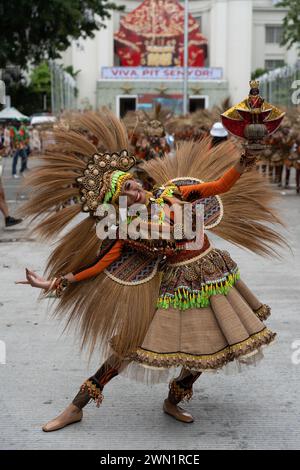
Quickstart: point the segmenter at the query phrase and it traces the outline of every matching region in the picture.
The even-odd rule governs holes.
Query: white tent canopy
[[[12,107],[7,107],[0,111],[0,120],[16,120],[29,119],[28,116],[25,115],[18,111],[16,108]]]
[[[31,125],[46,124],[54,123],[56,120],[56,118],[57,117],[48,115],[49,116],[42,115],[44,116],[33,116],[31,119]]]

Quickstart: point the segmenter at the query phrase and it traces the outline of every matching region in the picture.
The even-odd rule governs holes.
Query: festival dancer
[[[127,151],[129,145],[126,130],[118,119],[108,112],[100,115],[93,113],[80,115],[65,128],[55,132],[55,144],[45,152],[40,167],[33,171],[27,182],[32,186],[31,198],[22,209],[26,215],[40,219],[36,229],[46,239],[57,236],[68,223],[83,210],[87,217],[64,234],[49,258],[46,275],[42,277],[27,269],[24,283],[56,294],[56,313],[67,317],[68,324],[79,326],[83,344],[93,353],[99,345],[104,362],[97,372],[84,382],[71,404],[56,418],[43,427],[43,431],[54,431],[82,419],[84,406],[93,398],[99,406],[102,401],[104,386],[118,374],[135,374],[137,379],[159,380],[161,374],[181,368],[179,375],[171,380],[168,395],[163,404],[164,411],[176,419],[188,423],[193,421],[193,416],[178,405],[182,400],[192,398],[194,383],[204,371],[217,370],[232,362],[253,363],[261,357],[261,348],[274,340],[275,334],[262,323],[270,315],[270,308],[261,302],[242,280],[236,263],[227,252],[213,247],[205,233],[199,246],[189,245],[195,239],[185,233],[185,226],[177,221],[175,212],[189,201],[195,210],[198,203],[205,204],[204,218],[205,228],[234,243],[262,255],[274,255],[276,246],[285,244],[284,238],[269,224],[281,224],[272,206],[273,192],[262,177],[250,169],[256,161],[249,150],[241,156],[231,142],[226,142],[211,149],[210,138],[181,144],[174,155],[143,162],[143,168],[157,184],[149,193],[129,173],[136,160]],[[100,209],[112,207],[118,214],[122,196],[127,197],[127,207],[146,205],[146,217],[139,220],[142,235],[153,229],[158,237],[121,237],[121,222],[113,220],[108,230],[116,235],[116,239],[99,240],[99,225],[104,219]],[[55,208],[71,197],[77,197],[80,202],[56,212]],[[138,216],[129,216],[125,221],[129,228]],[[97,146],[86,138],[94,134]]]

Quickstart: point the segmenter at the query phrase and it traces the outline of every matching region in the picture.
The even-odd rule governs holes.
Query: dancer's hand
[[[262,153],[262,149],[252,149],[246,148],[244,153],[246,157],[251,157],[249,158],[254,157],[252,158],[257,157]]]
[[[26,268],[25,273],[26,271],[26,280],[20,281],[15,281],[15,284],[28,284],[32,286],[33,287],[44,289],[49,289],[51,285],[51,281],[39,276],[34,272]]]
[[[235,167],[237,171],[241,174],[255,166],[257,160],[257,156],[261,153],[261,150],[257,151],[258,150],[252,150],[246,149],[244,153],[241,155],[240,160],[236,163]]]

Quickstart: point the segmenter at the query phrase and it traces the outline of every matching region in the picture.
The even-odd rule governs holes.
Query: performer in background
[[[228,139],[228,132],[224,127],[221,122],[215,122],[211,128],[210,131],[210,135],[212,139],[212,146],[215,146],[220,144]]]
[[[195,238],[186,235],[184,225],[177,222],[175,211],[181,211],[185,202],[190,202],[195,211],[198,203],[204,204],[204,228],[257,254],[274,256],[277,247],[285,244],[284,238],[269,224],[281,224],[272,203],[274,194],[263,178],[251,169],[256,161],[250,151],[240,155],[230,141],[211,148],[210,138],[181,144],[174,155],[155,158],[143,163],[143,167],[156,184],[151,191],[145,191],[129,172],[135,163],[135,157],[129,154],[127,132],[119,120],[108,112],[100,115],[93,113],[81,114],[64,129],[55,131],[55,144],[45,152],[40,166],[27,178],[31,188],[31,198],[21,209],[27,216],[40,218],[36,230],[47,240],[58,236],[71,220],[82,211],[87,216],[63,234],[48,261],[45,276],[40,276],[27,268],[25,283],[56,295],[56,313],[67,318],[67,323],[80,329],[83,346],[96,353],[100,347],[103,364],[96,373],[87,379],[65,411],[43,427],[43,431],[53,431],[82,419],[84,406],[92,399],[100,406],[105,385],[118,374],[126,374],[144,381],[166,380],[166,374],[171,371],[173,375],[163,407],[164,411],[178,420],[190,423],[194,417],[178,405],[182,400],[191,398],[195,381],[206,371],[218,370],[232,362],[245,364],[256,363],[262,356],[261,348],[274,340],[275,334],[263,322],[270,315],[270,308],[261,302],[241,278],[237,264],[226,251],[213,247],[205,233],[197,247],[190,248]],[[115,230],[116,239],[99,240],[97,233],[101,218],[98,208],[111,204],[118,214],[120,196],[127,196],[127,205],[144,204],[147,216],[140,221],[141,237],[120,239],[120,226],[113,221],[110,230]],[[55,207],[72,197],[77,198],[78,203],[54,213]],[[142,235],[153,229],[159,238],[148,239]],[[139,216],[127,218],[128,227]],[[95,135],[95,145],[86,136]],[[173,377],[179,367],[179,375]]]

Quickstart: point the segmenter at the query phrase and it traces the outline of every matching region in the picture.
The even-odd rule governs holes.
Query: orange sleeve
[[[228,191],[240,177],[242,175],[233,167],[228,170],[225,173],[222,177],[214,181],[210,182],[201,183],[193,185],[181,186],[179,188],[184,198],[188,198],[191,192],[199,193],[196,197],[206,197],[224,193]]]
[[[95,276],[101,272],[116,260],[120,257],[122,250],[123,245],[123,241],[117,240],[111,249],[97,262],[92,266],[77,273],[74,276],[77,282],[87,279],[91,277]]]

